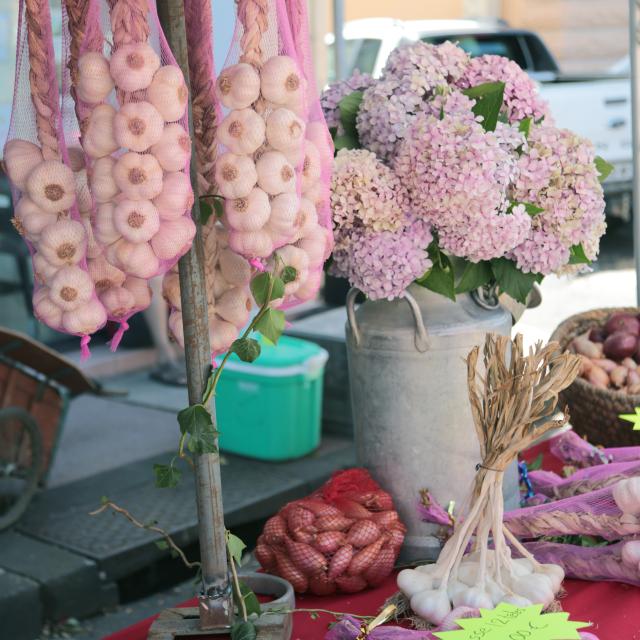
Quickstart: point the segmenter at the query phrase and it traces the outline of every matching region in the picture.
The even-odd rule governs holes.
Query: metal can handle
[[[419,352],[424,353],[429,349],[430,345],[428,334],[419,305],[413,296],[407,291],[405,291],[403,297],[407,302],[412,312],[416,327],[414,342],[416,348]],[[355,312],[355,301],[358,295],[361,291],[356,287],[352,287],[347,294],[346,301],[347,318],[354,340],[356,346],[360,346],[361,340],[361,334],[357,322]]]

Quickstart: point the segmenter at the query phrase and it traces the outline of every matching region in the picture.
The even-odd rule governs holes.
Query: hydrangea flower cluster
[[[363,91],[376,82],[370,74],[361,74],[357,69],[351,76],[345,80],[339,81],[330,85],[323,93],[321,97],[321,105],[327,125],[330,129],[335,128],[338,136],[344,133],[340,120],[339,102],[346,96],[356,91]]]
[[[509,255],[523,272],[532,272],[546,275],[557,271],[568,262],[571,247],[581,244],[588,259],[593,260],[597,257],[600,238],[606,229],[603,193],[594,162],[595,156],[592,143],[570,131],[549,126],[532,127],[527,146],[518,160],[518,174],[513,186],[513,196],[516,200],[530,202],[544,210],[532,219],[531,230],[525,241],[515,247]]]

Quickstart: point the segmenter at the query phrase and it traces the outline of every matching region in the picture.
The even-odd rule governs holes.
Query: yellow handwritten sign
[[[461,630],[441,632],[434,632],[433,635],[442,640],[580,640],[578,629],[588,627],[592,623],[569,621],[569,614],[565,612],[542,614],[542,605],[534,605],[527,607],[519,607],[501,602],[494,610],[480,609],[480,617],[463,619],[456,621]]]

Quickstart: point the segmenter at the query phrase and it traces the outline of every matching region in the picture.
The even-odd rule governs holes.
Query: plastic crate
[[[277,461],[288,460],[305,456],[318,447],[320,441],[324,368],[329,354],[315,343],[283,335],[276,346],[261,341],[261,356],[252,363],[243,363],[235,354],[231,356],[219,381],[216,396],[217,427],[221,434],[219,439],[220,447],[224,451],[262,460]]]

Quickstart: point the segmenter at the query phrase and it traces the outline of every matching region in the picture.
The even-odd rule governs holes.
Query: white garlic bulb
[[[156,143],[161,139],[164,127],[164,121],[161,115],[151,103],[144,101],[124,103],[114,117],[114,134],[116,141],[121,147],[128,148],[133,151],[143,152]]]
[[[328,201],[328,186],[321,180],[319,180],[314,183],[308,184],[306,186],[302,191],[302,195],[311,202],[314,206],[318,207]]]
[[[273,243],[267,230],[261,229],[262,230],[245,232],[239,231],[233,231],[229,233],[229,245],[233,251],[245,256],[255,258],[265,258],[271,255],[273,251]]]
[[[431,576],[418,572],[413,569],[404,569],[398,573],[396,581],[400,591],[409,599],[421,591],[433,589],[434,585]]]
[[[93,232],[93,227],[91,223],[91,219],[89,215],[83,215],[80,220],[85,230],[87,240],[86,257],[89,258],[95,258],[103,253],[103,246],[97,242]]]
[[[90,300],[94,292],[93,282],[89,274],[78,266],[72,265],[61,268],[52,279],[50,287],[50,297],[52,301],[64,311],[70,311],[80,306]]]
[[[119,192],[119,188],[116,184],[114,177],[114,168],[116,163],[115,159],[110,156],[105,156],[96,160],[93,164],[90,177],[90,187],[94,198],[97,203],[106,203],[112,201]]]
[[[412,610],[421,617],[427,621],[435,625],[440,624],[451,610],[451,605],[446,591],[438,589],[436,590],[424,590],[417,593],[410,599],[410,605]]]
[[[215,268],[213,274],[213,284],[212,291],[214,300],[219,298],[227,291],[233,287],[224,277],[221,270],[219,268]],[[215,309],[212,310],[215,312]]]
[[[304,147],[305,151],[301,172],[302,176],[302,190],[304,191],[310,188],[317,183],[320,178],[322,168],[320,154],[316,146],[311,142],[307,140]]]
[[[275,196],[271,202],[271,214],[268,221],[268,228],[275,245],[278,246],[292,238],[299,229],[299,224],[300,200],[295,193],[286,193]]]
[[[174,260],[184,254],[188,250],[195,235],[196,229],[194,222],[189,216],[183,216],[173,220],[162,220],[158,231],[151,240],[151,245],[156,256],[162,260]]]
[[[125,273],[113,265],[102,255],[95,258],[87,260],[87,271],[94,285],[95,290],[99,294],[112,287],[117,287],[122,285],[125,281],[126,276]]]
[[[240,156],[230,153],[225,153],[218,158],[215,171],[215,180],[221,195],[226,198],[234,199],[247,196],[255,186],[258,178],[257,173],[256,166],[251,158],[247,156]]]
[[[108,289],[101,293],[99,297],[100,301],[104,306],[109,317],[116,319],[121,319],[130,315],[134,311],[136,306],[133,294],[124,287],[115,286]]]
[[[309,122],[306,127],[305,136],[309,141],[313,143],[319,152],[322,163],[330,166],[333,162],[334,152],[331,136],[324,121]]]
[[[181,71],[177,66],[167,65],[159,68],[155,73],[152,81],[147,90],[147,95],[148,99],[160,113],[165,122],[173,122],[182,118],[186,110],[188,97],[188,91]]]
[[[94,220],[94,236],[98,242],[105,246],[111,245],[123,237],[115,227],[114,218],[115,204],[111,201],[98,206]]]
[[[113,245],[113,253],[118,266],[127,274],[140,278],[148,279],[156,275],[160,268],[160,263],[149,243],[144,242],[138,243],[131,243],[123,238]],[[112,257],[108,251],[107,260]]]
[[[28,176],[35,167],[44,161],[40,147],[28,141],[16,138],[8,141],[4,148],[3,155],[4,165],[9,179],[14,186],[20,190],[24,190]]]
[[[282,107],[271,112],[268,116],[266,122],[266,139],[270,146],[277,150],[285,152],[298,149],[303,145],[305,130],[304,122],[292,111],[286,108]]]
[[[49,282],[61,267],[58,265],[53,265],[40,253],[36,253],[32,256],[34,276],[35,281],[41,284],[44,284]]]
[[[281,55],[272,57],[265,62],[260,72],[261,92],[265,100],[275,104],[293,107],[296,111],[301,102],[304,83],[302,76],[294,59],[288,56]]]
[[[54,160],[46,160],[35,167],[30,173],[27,179],[26,186],[27,193],[36,206],[46,212],[53,213],[68,210],[75,202],[75,179],[72,170],[60,161]]]
[[[460,605],[478,609],[480,608],[487,609],[493,608],[493,603],[488,593],[484,590],[476,586],[472,586],[460,592],[458,598]]]
[[[246,259],[230,250],[225,248],[220,250],[218,258],[218,265],[223,276],[226,281],[233,285],[239,286],[248,284],[251,278],[251,268]]]
[[[213,353],[219,353],[227,350],[230,345],[238,337],[238,328],[232,324],[220,318],[216,315],[209,318],[209,329],[210,345]]]
[[[77,96],[85,102],[93,104],[101,102],[105,99],[114,88],[114,84],[109,67],[109,63],[105,57],[100,53],[96,51],[88,51],[79,57],[77,65],[78,69],[78,81],[76,86]]]
[[[545,576],[550,580],[552,589],[554,593],[558,592],[565,577],[565,572],[561,566],[554,564],[540,564],[535,570],[537,574]]]
[[[304,250],[308,257],[311,266],[317,266],[323,263],[325,259],[326,239],[324,229],[317,224],[312,230],[308,232],[302,239],[296,242],[296,245],[303,250]]]
[[[315,298],[321,286],[323,275],[323,270],[320,268],[311,268],[306,278],[299,286],[295,293],[296,298],[301,301],[306,301]]]
[[[74,172],[75,180],[75,185],[76,203],[80,214],[83,215],[89,214],[93,208],[93,200],[89,186],[87,173],[85,169],[82,169]]]
[[[153,48],[146,43],[138,42],[119,46],[111,56],[110,69],[112,77],[117,87],[123,91],[130,92],[146,89],[151,83],[154,75],[160,66],[160,60]]]
[[[256,163],[258,186],[270,195],[276,195],[287,192],[295,192],[296,188],[296,180],[295,171],[293,167],[282,153],[277,151],[268,151],[260,156]]]
[[[516,594],[526,598],[535,604],[542,604],[546,606],[552,603],[554,599],[554,594],[548,579],[544,576],[534,573],[512,580],[511,586]]]
[[[145,200],[124,200],[115,207],[113,220],[116,230],[126,239],[131,242],[145,242],[149,240],[158,232],[160,225],[160,219],[158,211],[151,201]]]
[[[61,326],[63,313],[62,309],[53,302],[49,295],[49,291],[47,287],[40,287],[34,292],[33,299],[34,316],[40,321],[53,328],[57,328]]]
[[[82,138],[82,145],[87,155],[93,158],[98,158],[109,155],[117,150],[119,146],[114,136],[114,120],[116,113],[115,109],[109,104],[100,104],[93,109],[87,121],[87,125]]]
[[[245,197],[225,201],[225,216],[229,226],[233,229],[240,231],[255,231],[262,228],[270,218],[270,214],[271,208],[268,195],[261,188],[255,188]]]
[[[71,311],[64,312],[62,319],[62,326],[66,332],[81,335],[91,335],[101,328],[107,322],[107,317],[105,307],[95,298],[93,298]]]
[[[144,279],[131,276],[128,276],[125,280],[122,286],[126,289],[133,295],[135,302],[135,308],[140,310],[145,309],[151,304],[152,292],[148,282]]]
[[[190,211],[194,201],[193,193],[189,177],[186,173],[179,172],[165,174],[161,193],[152,201],[157,209],[162,220],[174,220],[185,215],[186,212]]]
[[[133,152],[128,152],[118,159],[114,168],[114,178],[117,185],[125,197],[135,200],[151,200],[160,194],[162,190],[163,171],[155,157],[150,154],[140,154]]]
[[[87,239],[85,229],[80,222],[69,219],[63,219],[50,224],[41,231],[38,250],[49,263],[55,266],[73,265],[81,261],[85,257]]]
[[[57,221],[58,217],[58,213],[48,213],[41,210],[28,196],[23,195],[18,201],[14,211],[15,225],[18,230],[24,237],[33,242],[38,239],[42,230],[47,226]]]
[[[305,281],[308,275],[309,261],[307,254],[301,249],[292,245],[286,245],[277,250],[276,254],[280,260],[279,273],[285,266],[292,266],[296,271],[296,276],[292,281],[285,284],[285,295],[293,295],[299,287],[301,283]]]
[[[229,290],[221,295],[215,304],[215,311],[218,316],[240,329],[247,323],[252,305],[250,296],[246,289],[238,287]]]
[[[179,277],[178,273],[170,272],[163,277],[162,289],[163,297],[171,307],[181,310],[181,299]]]
[[[186,130],[178,123],[173,123],[165,126],[161,137],[159,141],[151,147],[151,152],[156,158],[163,169],[169,172],[176,172],[185,170],[188,166],[191,155],[191,140]]]
[[[230,152],[238,155],[251,154],[261,146],[265,140],[265,120],[251,108],[231,111],[219,125],[216,134],[218,142],[226,147]]]
[[[260,77],[252,65],[245,63],[238,63],[223,70],[218,77],[216,85],[216,94],[224,106],[230,109],[242,109],[248,107],[258,99],[260,91]]]
[[[180,346],[184,347],[184,333],[182,317],[182,313],[176,309],[172,309],[169,316],[168,323],[169,330],[171,334],[175,340]]]

